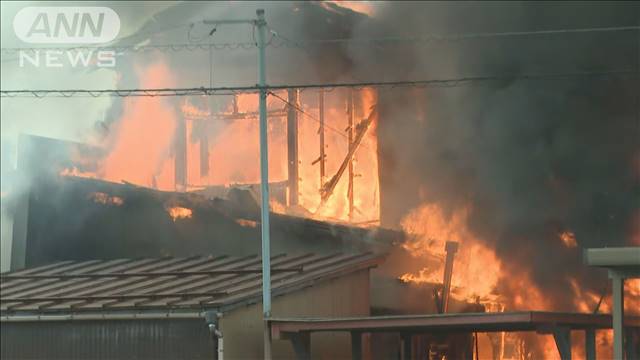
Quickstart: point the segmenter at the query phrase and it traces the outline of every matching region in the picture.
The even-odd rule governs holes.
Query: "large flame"
[[[258,98],[256,94],[239,94],[232,100],[228,98],[226,111],[215,113],[211,108],[208,97],[181,99],[180,105],[161,97],[135,97],[124,100],[122,117],[114,123],[104,145],[108,150],[108,155],[102,160],[95,173],[82,172],[74,168],[64,170],[61,174],[99,178],[116,182],[125,181],[136,185],[166,190],[195,190],[210,186],[230,186],[236,184],[255,184],[260,181],[259,148]],[[319,162],[320,150],[318,93],[304,93],[300,97],[298,116],[298,168],[299,206],[304,210],[270,199],[272,211],[293,213],[325,220],[333,220],[372,225],[379,223],[379,195],[376,124],[378,120],[373,111],[377,100],[373,88],[354,91],[353,113],[354,129],[363,121],[372,118],[351,160],[353,165],[353,207],[351,212],[348,190],[349,177],[347,172],[343,173],[330,196],[323,202],[320,190],[337,172],[347,156],[349,149],[346,93],[337,91],[325,94],[325,176],[321,179]],[[287,104],[280,99],[288,97],[285,91],[270,97],[268,102],[269,174],[269,183],[284,183],[288,179],[287,156]],[[175,82],[165,63],[160,60],[154,64],[135,68],[142,88],[170,87]],[[177,187],[175,171],[176,144],[185,143],[186,159],[186,185]],[[184,122],[185,133],[177,132],[180,122]],[[208,162],[201,157],[204,152],[208,155]],[[203,162],[207,163],[208,171],[203,171]]]
[[[404,248],[409,251],[412,256],[419,257],[427,255],[434,255],[440,259],[440,266],[429,268],[423,268],[414,273],[407,273],[401,276],[401,280],[409,282],[423,282],[438,283],[442,282],[442,275],[445,253],[445,241],[454,241],[460,244],[459,250],[455,258],[454,273],[452,279],[452,296],[462,300],[475,301],[478,297],[484,303],[496,300],[494,290],[500,277],[502,269],[502,264],[493,251],[475,237],[467,228],[466,223],[469,209],[463,209],[447,216],[436,204],[422,205],[408,214],[402,221],[402,226],[405,232],[412,237],[412,241],[403,244]]]
[[[154,187],[165,190],[170,190],[174,189],[173,170],[173,164],[170,159],[177,118],[176,112],[167,98],[151,97],[133,97],[125,99],[122,118],[115,124],[110,135],[107,140],[110,151],[107,157],[102,163],[98,173],[100,178],[116,182],[125,181],[143,186]],[[142,88],[154,88],[169,87],[174,83],[170,71],[164,62],[158,62],[136,70]]]

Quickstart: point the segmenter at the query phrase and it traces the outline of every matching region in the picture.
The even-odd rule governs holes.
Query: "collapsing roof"
[[[114,259],[141,257],[181,257],[204,254],[223,254],[242,256],[259,253],[260,247],[259,207],[243,199],[244,191],[237,189],[229,199],[208,199],[204,196],[188,193],[166,192],[124,184],[118,184],[100,180],[66,176],[43,177],[31,186],[28,195],[19,203],[14,225],[12,256],[12,269],[37,266],[64,260]],[[403,235],[399,232],[377,228],[363,228],[272,213],[272,253],[311,252],[315,253],[385,251]],[[189,216],[173,218],[169,210],[174,207],[187,209]]]
[[[154,310],[171,311],[202,311],[210,309],[225,311],[244,304],[261,302],[261,259],[257,256],[234,257],[224,256],[209,257],[126,259],[79,261],[65,261],[29,269],[2,274],[0,305],[3,320],[33,314],[42,315],[96,313]],[[277,255],[272,257],[272,295],[277,296],[312,285],[317,282],[377,266],[384,259],[380,256],[369,253],[320,255],[313,254],[293,255]]]

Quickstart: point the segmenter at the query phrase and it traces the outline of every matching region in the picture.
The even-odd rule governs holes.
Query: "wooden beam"
[[[589,329],[585,329],[585,348],[586,360],[595,360],[596,358],[596,350],[595,333],[595,329],[591,328],[587,328]]]
[[[288,106],[287,117],[287,132],[288,176],[289,202],[288,206],[293,206],[298,204],[298,182],[299,178],[298,171],[298,165],[299,161],[298,156],[298,111],[297,109],[299,101],[299,90],[295,89],[288,89],[288,102],[293,105]]]
[[[183,116],[178,117],[175,135],[174,148],[175,163],[174,171],[175,191],[182,191],[186,190],[187,178],[187,145],[186,122]]]
[[[324,129],[325,125],[324,112],[324,90],[320,88],[319,95],[319,114],[320,126],[319,131],[320,153],[319,159],[320,163],[320,185],[322,186],[324,183],[326,175],[325,170],[326,159],[325,150],[325,136]]]
[[[564,360],[571,360],[572,356],[571,351],[571,344],[570,329],[563,327],[555,327],[553,330],[553,334],[556,345],[561,359]]]
[[[297,360],[311,360],[310,345],[310,333],[306,332],[301,332],[299,333],[290,334],[289,337],[290,340],[294,349],[295,356]]]
[[[356,152],[373,120],[377,115],[377,107],[374,106],[367,119],[363,120],[356,126],[355,133],[355,138],[353,142],[353,145],[348,152],[340,167],[334,176],[321,187],[321,195],[322,201],[321,206],[330,198],[334,190],[342,175],[351,161],[355,152]]]
[[[362,358],[362,333],[360,332],[351,332],[351,346],[352,360],[361,360]]]
[[[348,151],[351,152],[354,145],[354,91],[351,87],[348,91],[347,109],[348,125]],[[348,160],[348,188],[347,192],[348,198],[348,215],[349,221],[353,221],[354,199],[354,188],[353,190],[354,182],[354,171],[352,157]]]

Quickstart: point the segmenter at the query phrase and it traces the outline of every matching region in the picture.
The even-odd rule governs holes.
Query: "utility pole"
[[[250,24],[257,28],[258,66],[259,110],[260,146],[261,203],[261,233],[262,255],[263,313],[264,327],[264,359],[271,360],[271,336],[268,324],[268,320],[271,316],[271,276],[270,253],[269,196],[268,171],[268,148],[267,125],[267,112],[266,99],[267,95],[266,84],[266,68],[265,51],[266,47],[265,34],[267,25],[264,14],[264,9],[260,9],[256,10],[257,19],[244,20],[205,20],[204,24],[217,26],[223,24]]]
[[[271,358],[271,336],[268,321],[271,316],[271,289],[270,244],[269,203],[268,164],[267,109],[266,101],[267,93],[265,88],[266,84],[266,70],[265,47],[266,49],[265,37],[266,23],[264,15],[264,9],[259,9],[256,11],[257,17],[256,25],[258,29],[258,49],[259,85],[260,89],[259,94],[259,101],[260,149],[261,194],[261,220],[262,266],[263,298],[264,342],[264,358],[270,360]]]

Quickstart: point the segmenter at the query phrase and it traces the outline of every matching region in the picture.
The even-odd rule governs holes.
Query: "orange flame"
[[[466,225],[468,209],[462,209],[447,217],[436,204],[424,205],[409,213],[402,221],[402,226],[405,232],[414,239],[402,245],[414,257],[433,255],[439,258],[441,266],[421,269],[416,273],[406,273],[399,278],[406,282],[422,282],[441,283],[445,252],[445,241],[454,241],[460,244],[459,250],[455,257],[454,272],[452,279],[452,296],[461,300],[475,301],[478,296],[482,302],[495,301],[494,291],[501,274],[501,263],[493,251],[471,234]]]
[[[108,193],[100,192],[94,192],[89,195],[90,199],[97,203],[108,205],[113,205],[120,206],[124,204],[124,200],[120,197],[107,194]]]
[[[577,243],[576,238],[574,233],[570,231],[565,231],[559,234],[559,237],[566,248],[575,248],[577,247]]]
[[[191,218],[192,216],[192,211],[191,209],[178,206],[173,207],[167,208],[167,211],[170,216],[174,222],[178,220],[178,219],[182,219]]]
[[[125,99],[123,116],[117,123],[115,131],[109,139],[111,151],[103,163],[99,172],[101,178],[117,182],[124,180],[139,185],[150,187],[154,186],[164,190],[172,190],[174,186],[172,169],[173,165],[169,157],[177,120],[174,109],[167,99],[152,97],[134,97]],[[141,88],[155,88],[168,87],[174,83],[169,68],[162,61],[137,70],[141,80]]]

